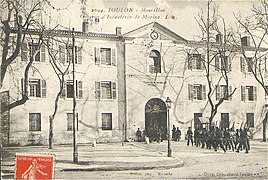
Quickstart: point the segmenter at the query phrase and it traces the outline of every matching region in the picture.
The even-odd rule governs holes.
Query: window
[[[102,113],[102,130],[112,130],[112,113]]]
[[[67,45],[60,45],[59,48],[59,56],[60,62],[64,64],[65,63],[70,63],[68,62],[72,63],[73,55],[73,49],[72,51],[73,46],[71,45],[65,46]],[[82,47],[74,46],[75,56],[75,64],[82,64]]]
[[[116,99],[116,84],[115,82],[105,81],[97,82],[96,80],[95,85],[96,100],[97,99]]]
[[[46,82],[45,80],[35,79],[29,79],[29,97],[46,97]],[[21,80],[22,88],[22,92],[23,90],[24,79]]]
[[[241,68],[241,72],[245,73],[249,73],[253,71],[254,67],[253,58],[251,57],[247,57],[247,59],[244,59],[242,56],[240,59]]]
[[[149,55],[150,59],[149,60],[149,72],[152,73],[161,73],[161,57],[160,52],[156,50],[152,50]]]
[[[215,70],[218,71],[222,70],[225,71],[231,71],[231,62],[228,56],[216,56],[215,59]]]
[[[203,56],[200,54],[188,54],[188,69],[204,69],[203,60],[204,62],[204,56]]]
[[[21,48],[21,57],[23,61],[27,61],[28,59],[28,55],[31,58],[33,58],[33,61],[40,62],[45,62],[45,47],[44,45],[40,45],[37,43],[32,43],[26,44],[28,43],[22,43]],[[40,46],[40,50],[39,48]]]
[[[193,85],[189,84],[188,86],[189,96],[189,100],[205,100],[206,98],[206,86],[204,85],[199,84],[195,84]]]
[[[230,125],[229,118],[229,113],[221,113],[221,118],[220,127],[224,129],[230,128],[229,127],[229,123]]]
[[[72,131],[73,129],[73,113],[67,113],[67,131]],[[76,130],[78,130],[78,113],[76,113],[76,117],[74,118],[76,118],[77,128]]]
[[[222,98],[227,98],[226,100],[231,100],[232,97],[230,97],[232,96],[228,97],[230,93],[231,95],[232,91],[232,86],[229,86],[229,89],[227,85],[216,85],[216,100],[220,100]]]
[[[115,54],[115,49],[109,48],[99,48],[95,47],[94,49],[95,55],[95,64],[100,65],[100,64],[105,65],[114,65],[115,67],[116,63]]]
[[[73,81],[69,80],[71,81],[66,81],[66,83],[64,85],[61,96],[63,98],[73,98],[74,94],[74,86]],[[82,99],[83,97],[83,85],[82,81],[76,81],[76,98]]]
[[[29,131],[41,131],[41,113],[29,113]]]
[[[251,127],[253,128],[254,126],[254,113],[246,113],[246,124],[248,128]]]
[[[252,86],[241,86],[241,97],[242,101],[256,101],[257,99],[257,88]]]

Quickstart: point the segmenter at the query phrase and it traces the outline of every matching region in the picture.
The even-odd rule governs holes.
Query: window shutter
[[[61,63],[65,63],[65,46],[64,45],[60,45],[59,48],[59,58]]]
[[[76,81],[76,89],[77,87],[76,94],[77,98],[82,99],[83,97],[83,90],[82,81]]]
[[[67,84],[63,83],[63,87],[61,95],[61,98],[65,98],[66,96],[66,85]]]
[[[28,45],[27,43],[22,43],[21,48],[21,57],[22,61],[27,61],[28,59],[28,54],[29,50]]]
[[[244,101],[245,101],[245,97],[246,99],[245,94],[245,86],[241,86],[241,100]]]
[[[187,53],[188,69],[191,69],[192,71],[192,59],[191,54]]]
[[[201,69],[203,70],[205,66],[205,55],[202,55],[200,56],[201,60]]]
[[[111,56],[112,60],[112,65],[116,66],[116,54],[115,49],[112,49],[112,58]]]
[[[219,100],[221,96],[220,91],[220,86],[218,85],[216,85],[216,100]]]
[[[77,62],[78,64],[82,64],[82,47],[77,47]]]
[[[218,71],[220,70],[220,67],[219,56],[216,56],[215,59],[215,70]]]
[[[41,62],[45,62],[46,61],[45,58],[46,58],[45,55],[45,45],[42,44],[40,50],[41,58]]]
[[[112,98],[115,99],[116,99],[116,83],[114,82],[112,82]]]
[[[94,48],[95,60],[95,64],[98,65],[100,64],[100,48],[96,47]]]
[[[189,84],[188,85],[188,92],[189,100],[193,100],[193,85]]]
[[[254,100],[257,101],[257,87],[254,87]]]
[[[41,91],[41,97],[45,98],[46,96],[46,81],[45,80],[41,80],[41,89],[42,93]]]
[[[95,82],[95,95],[96,99],[100,99],[101,92],[100,87],[100,82],[96,81]]]
[[[203,85],[202,86],[203,90],[202,88],[203,96],[203,100],[206,100],[206,87],[207,86]]]
[[[241,72],[245,73],[245,62],[243,57],[240,57],[240,58]]]
[[[228,93],[228,97],[232,92],[232,86],[229,86]],[[232,96],[231,97],[230,95],[229,100],[232,100]]]

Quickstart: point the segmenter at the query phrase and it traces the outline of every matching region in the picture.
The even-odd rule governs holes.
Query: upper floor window
[[[188,87],[189,100],[205,100],[206,98],[206,86],[201,84],[189,84]]]
[[[66,81],[66,83],[64,83],[64,88],[63,86],[61,97],[64,98],[73,98],[74,96],[74,86],[73,81],[69,80],[71,81]],[[76,90],[76,97],[80,99],[84,98],[83,97],[83,88],[82,81],[76,81],[75,92]]]
[[[64,64],[65,63],[72,63],[73,57],[73,51],[75,54],[74,59],[75,64],[82,64],[82,47],[76,46],[73,47],[72,45],[60,45],[59,48],[59,56],[60,62]]]
[[[256,101],[257,99],[257,87],[251,86],[241,86],[241,97],[242,101]]]
[[[247,57],[247,59],[245,59],[242,57],[240,58],[241,72],[245,73],[249,73],[253,71],[254,65],[253,58],[251,57]]]
[[[200,54],[188,54],[188,69],[200,69],[200,70],[204,69],[204,56],[203,56]]]
[[[156,50],[152,50],[149,55],[150,59],[149,60],[149,72],[152,73],[161,73],[161,56],[160,52]]]
[[[215,70],[218,71],[222,70],[225,71],[231,71],[231,61],[229,57],[227,56],[216,56],[215,59]]]
[[[216,85],[216,100],[220,100],[222,98],[227,98],[229,95],[230,94],[232,93],[232,86],[229,86],[229,87],[226,85]],[[231,100],[231,95],[230,97],[226,100]]]
[[[41,45],[37,43],[32,43],[26,44],[28,43],[22,43],[21,48],[21,55],[22,61],[26,61],[30,58],[33,58],[33,61],[40,62],[45,62],[45,46],[43,44]]]
[[[96,81],[95,83],[95,87],[96,99],[116,99],[116,84],[115,82],[107,81],[102,81],[100,82]]]
[[[94,48],[95,56],[95,64],[100,65],[100,64],[105,65],[113,65],[115,66],[116,64],[115,49],[109,48],[102,48],[96,47]]]
[[[29,97],[46,97],[46,82],[45,80],[35,79],[31,79],[31,77],[28,81],[29,93]],[[21,80],[22,92],[24,92],[24,81],[26,80],[22,79]]]
[[[41,113],[29,113],[29,131],[41,131]]]

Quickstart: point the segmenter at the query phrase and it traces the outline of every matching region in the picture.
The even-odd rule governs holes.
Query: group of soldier
[[[193,135],[194,139],[192,143],[192,145],[194,144],[195,146],[203,148],[212,149],[212,148],[216,151],[217,151],[219,147],[225,152],[228,150],[230,150],[238,152],[245,148],[245,153],[248,153],[250,149],[249,136],[248,131],[246,128],[242,129],[236,129],[236,132],[232,129],[227,128],[223,129],[221,129],[217,127],[216,128],[212,127],[210,131],[205,128],[196,128],[194,131]],[[189,139],[188,137],[188,141],[187,145],[189,145]]]
[[[172,132],[172,140],[174,141],[178,141],[176,142],[180,141],[181,137],[181,131],[178,126],[176,129],[175,125],[173,125]]]

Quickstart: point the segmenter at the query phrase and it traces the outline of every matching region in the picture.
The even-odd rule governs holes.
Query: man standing
[[[181,134],[181,132],[178,126],[175,134],[176,139],[174,140],[178,142],[180,141]]]
[[[142,137],[142,133],[138,127],[138,129],[136,133],[138,143],[139,142],[141,142]]]
[[[189,146],[190,140],[193,147],[193,131],[192,133],[191,127],[188,127],[187,134],[186,132],[187,140],[187,146]]]

